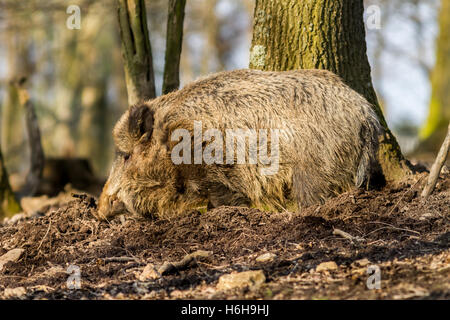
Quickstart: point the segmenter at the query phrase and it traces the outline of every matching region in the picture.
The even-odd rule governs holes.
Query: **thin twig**
[[[139,261],[135,258],[123,256],[121,257],[107,257],[102,259],[103,261],[108,262],[137,262]]]
[[[39,251],[42,245],[44,240],[48,234],[51,227],[52,220],[50,218],[49,222],[49,226],[45,234],[41,240],[41,241],[37,249]]]
[[[336,228],[333,230],[333,234],[336,235],[338,235],[351,241],[357,242],[361,242],[365,241],[363,238],[359,237],[352,236],[352,235],[346,232]]]
[[[196,261],[202,259],[210,257],[213,254],[212,251],[207,251],[199,250],[191,254],[185,256],[182,260],[175,262],[164,262],[162,266],[158,269],[159,274],[163,275],[163,274],[171,272],[173,270],[177,270],[182,269],[187,267],[192,263],[196,263]]]
[[[388,229],[392,229],[402,231],[410,232],[415,233],[419,235],[421,235],[420,232],[419,232],[412,230],[409,229],[396,227],[390,224],[382,222],[367,222],[370,224],[382,224],[388,226],[386,227],[380,228],[370,232],[366,235],[368,235],[376,231],[387,228]]]

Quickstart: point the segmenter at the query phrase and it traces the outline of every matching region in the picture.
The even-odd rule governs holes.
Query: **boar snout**
[[[117,195],[109,195],[105,192],[103,192],[100,197],[99,202],[97,214],[97,218],[100,220],[106,220],[115,216],[116,215],[127,212],[125,204],[120,200],[118,199]]]

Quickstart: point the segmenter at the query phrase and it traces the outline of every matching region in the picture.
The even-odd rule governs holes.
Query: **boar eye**
[[[125,159],[123,160],[126,161],[130,158],[131,154],[117,150],[116,151],[116,156],[120,158],[121,158]]]

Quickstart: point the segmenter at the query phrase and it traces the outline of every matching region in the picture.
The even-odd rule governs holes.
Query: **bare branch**
[[[431,169],[427,183],[421,195],[422,197],[426,198],[432,193],[434,189],[441,170],[445,162],[449,152],[450,142],[450,122],[449,124],[447,134],[442,145],[434,163]]]

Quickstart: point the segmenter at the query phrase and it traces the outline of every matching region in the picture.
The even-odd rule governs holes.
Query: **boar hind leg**
[[[370,189],[379,189],[385,185],[386,181],[381,167],[379,163],[373,154],[364,153],[361,158],[358,167],[355,178],[355,185],[357,188]]]
[[[300,211],[304,208],[317,203],[323,203],[324,199],[323,193],[317,188],[318,183],[312,174],[309,174],[297,166],[294,170],[292,180],[293,189],[292,190],[293,197],[297,200],[298,208]]]
[[[250,207],[250,200],[243,194],[239,192],[233,191],[228,188],[222,184],[217,184],[208,188],[208,210],[214,208],[221,206],[241,206]]]

